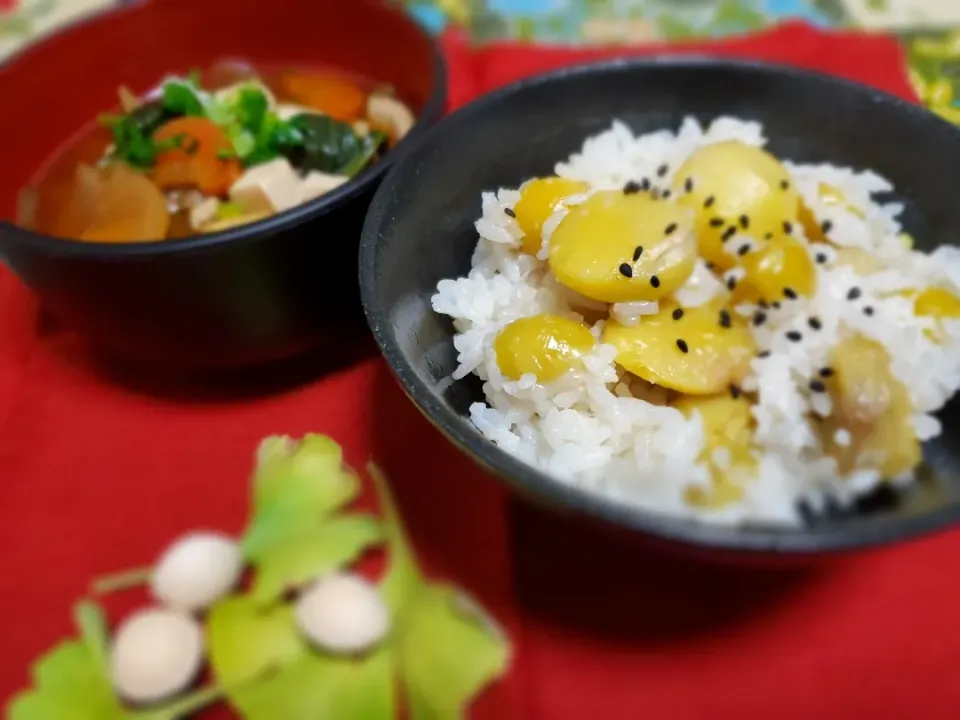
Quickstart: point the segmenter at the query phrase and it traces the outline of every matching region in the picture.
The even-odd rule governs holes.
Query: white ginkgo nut
[[[181,693],[191,686],[203,666],[204,649],[203,633],[199,623],[191,616],[169,609],[153,608],[138,612],[128,618],[118,629],[114,637],[110,654],[110,672],[115,689],[122,698],[137,704],[153,704]]]
[[[295,615],[298,626],[309,641],[321,649],[334,654],[355,655],[370,649],[382,641],[390,629],[390,613],[376,586],[356,574],[338,573],[320,579],[300,596],[295,607]]]
[[[154,597],[163,604],[186,612],[202,611],[232,591],[238,583],[243,571],[243,558],[240,548],[234,540],[224,535],[211,532],[196,532],[184,536],[169,546],[159,559],[153,572],[151,585]]]

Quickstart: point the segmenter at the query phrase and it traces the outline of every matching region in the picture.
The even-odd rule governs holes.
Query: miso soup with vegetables
[[[215,232],[257,221],[315,199],[341,186],[373,163],[404,137],[416,121],[411,109],[388,88],[344,73],[325,69],[258,69],[239,63],[219,63],[204,73],[169,77],[142,97],[121,86],[118,108],[99,117],[50,159],[21,195],[19,224],[47,235],[89,242],[114,243],[154,241]]]

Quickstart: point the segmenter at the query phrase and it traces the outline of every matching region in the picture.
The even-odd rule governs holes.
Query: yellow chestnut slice
[[[787,171],[777,159],[765,150],[735,140],[705,146],[693,152],[675,174],[674,187],[679,197],[678,202],[693,209],[696,214],[696,228],[701,256],[721,270],[727,270],[735,264],[735,256],[727,252],[724,246],[735,233],[745,233],[761,239],[791,232],[798,215],[799,198]]]
[[[760,300],[775,301],[785,297],[791,299],[801,296],[810,296],[816,291],[816,272],[815,263],[802,243],[794,237],[783,235],[773,238],[762,248],[743,257],[741,263],[745,274],[738,282],[734,291],[736,301],[756,302]]]
[[[841,208],[862,220],[866,218],[863,211],[849,202],[842,190],[826,183],[819,183],[817,190],[818,199],[824,206]],[[818,221],[813,211],[802,202],[799,213],[799,220],[803,226],[806,237],[812,242],[826,242],[832,223],[828,220],[822,223]]]
[[[824,451],[837,460],[841,472],[845,474],[859,467],[875,468],[886,478],[896,477],[916,466],[922,458],[922,450],[911,423],[913,408],[906,388],[891,372],[889,355],[884,347],[875,341],[858,335],[843,341],[835,347],[830,357],[828,370],[821,371],[822,379],[813,381],[810,388],[830,392],[833,403],[832,414],[823,420]],[[838,431],[846,435],[846,442],[838,441]]]
[[[626,370],[655,385],[693,395],[709,395],[725,390],[732,384],[739,384],[750,370],[750,362],[757,349],[748,328],[728,310],[711,304],[695,308],[683,308],[665,301],[657,314],[644,317],[638,325],[629,328],[610,319],[605,326],[602,342],[615,346],[617,353],[616,362]]]
[[[751,412],[751,404],[743,395],[722,394],[704,397],[684,397],[674,401],[673,406],[689,418],[695,413],[699,414],[704,432],[704,446],[699,459],[710,467],[712,483],[710,488],[692,487],[687,489],[685,495],[687,502],[696,507],[715,509],[742,500],[744,495],[742,484],[743,478],[752,476],[756,470],[756,460],[754,456],[754,419]],[[718,451],[726,452],[728,463],[716,462]]]
[[[943,288],[933,287],[925,290],[916,297],[914,303],[914,314],[918,316],[926,316],[938,319],[948,318],[953,319],[960,318],[960,298]]]
[[[561,316],[543,314],[519,319],[503,327],[493,343],[498,367],[506,379],[517,380],[526,373],[534,374],[539,382],[551,382],[580,364],[584,354],[594,346],[595,340],[587,327],[582,324]]]
[[[646,194],[603,191],[593,195],[583,203],[572,208],[553,233],[549,245],[549,267],[560,283],[593,300],[611,303],[658,300],[679,288],[692,273],[698,255],[689,212],[674,204],[655,200]]]
[[[584,183],[555,176],[535,179],[524,185],[520,198],[514,206],[514,212],[518,226],[523,232],[522,247],[523,251],[534,256],[540,251],[542,243],[542,228],[544,223],[557,209],[564,198],[586,191],[589,187]]]

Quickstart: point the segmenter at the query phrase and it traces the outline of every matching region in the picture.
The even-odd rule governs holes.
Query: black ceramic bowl
[[[960,518],[960,447],[951,442],[959,425],[957,402],[943,411],[944,435],[928,446],[921,481],[900,498],[887,493],[864,502],[856,512],[831,517],[801,529],[724,528],[667,518],[611,502],[603,497],[562,484],[504,452],[482,437],[466,418],[468,406],[483,397],[476,379],[450,382],[456,361],[450,320],[431,312],[430,299],[439,280],[466,274],[477,239],[473,224],[480,215],[480,191],[517,185],[531,176],[551,173],[555,163],[580,147],[584,137],[608,128],[613,118],[624,120],[636,133],[677,126],[687,114],[705,122],[725,113],[763,122],[775,154],[800,162],[820,161],[875,170],[893,181],[907,204],[906,225],[925,250],[960,238],[960,205],[953,194],[960,185],[960,132],[924,110],[880,92],[842,80],[789,68],[743,62],[667,58],[583,66],[520,82],[485,97],[442,121],[391,172],[373,201],[361,243],[361,290],[369,323],[385,357],[412,401],[459,448],[523,495],[643,537],[738,557],[802,556],[887,543],[943,528]]]
[[[442,114],[445,97],[444,61],[432,39],[397,6],[377,0],[205,0],[146,0],[95,16],[41,40],[4,64],[0,73],[0,97],[7,99],[0,117],[0,132],[6,139],[0,190],[0,257],[38,295],[44,306],[106,351],[154,364],[195,368],[249,365],[289,356],[363,324],[356,281],[356,255],[363,219],[376,187],[391,164],[393,153],[332,193],[264,221],[225,232],[176,241],[120,245],[89,244],[43,236],[12,226],[18,192],[60,144],[115,104],[119,85],[145,92],[167,75],[207,67],[219,60],[236,58],[262,65],[330,66],[393,85],[418,116],[416,125],[396,150],[400,153]]]

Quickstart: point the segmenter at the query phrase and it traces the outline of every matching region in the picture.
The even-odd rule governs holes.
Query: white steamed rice
[[[909,250],[901,240],[900,205],[879,205],[872,196],[893,189],[888,181],[873,173],[825,165],[787,164],[799,192],[818,220],[832,222],[831,241],[865,249],[884,263],[886,270],[869,276],[856,275],[847,267],[817,264],[817,293],[768,311],[769,322],[752,329],[758,346],[771,352],[765,360],[755,359],[743,389],[756,392],[756,440],[761,449],[758,477],[746,484],[743,501],[714,510],[693,507],[684,501],[684,488],[709,484],[709,469],[697,460],[705,439],[698,415],[689,418],[657,401],[661,392],[617,367],[612,346],[598,344],[583,366],[548,384],[539,384],[532,374],[511,382],[500,375],[493,348],[494,338],[505,325],[521,317],[550,312],[583,321],[580,311],[608,307],[578,296],[558,284],[545,263],[551,233],[565,215],[561,208],[543,227],[544,247],[537,259],[518,251],[522,231],[506,212],[519,200],[519,188],[482,193],[482,217],[475,223],[479,238],[468,276],[440,281],[432,303],[436,312],[453,317],[459,364],[454,380],[474,373],[482,380],[486,401],[470,407],[470,420],[494,444],[562,481],[650,511],[723,523],[755,521],[797,524],[801,498],[816,507],[827,497],[844,504],[876,487],[882,478],[867,468],[838,479],[835,461],[821,453],[809,416],[830,414],[830,395],[808,391],[809,381],[825,363],[843,325],[883,344],[892,357],[891,370],[907,386],[916,413],[912,424],[921,441],[940,435],[941,427],[934,415],[960,387],[960,321],[943,321],[939,343],[929,340],[932,319],[913,316],[911,299],[889,293],[897,289],[939,286],[960,292],[960,250],[944,246],[929,254]],[[705,129],[689,117],[676,133],[666,130],[637,137],[622,123],[586,140],[581,150],[554,168],[557,175],[586,182],[594,190],[620,189],[630,179],[653,176],[661,164],[669,167],[663,186],[670,184],[672,173],[696,147],[730,139],[761,146],[766,143],[761,124],[723,116]],[[709,301],[723,286],[699,260],[697,270],[675,297],[686,307]],[[657,309],[656,303],[624,303],[608,308],[615,319],[632,323]],[[835,185],[863,216],[820,201],[818,183]],[[805,333],[803,342],[792,343],[783,336],[791,328]],[[845,297],[852,284],[862,288],[862,297],[854,303]],[[811,315],[822,320],[821,332],[806,332]],[[594,323],[592,333],[599,339],[604,321]],[[581,201],[588,193],[565,200],[567,207]],[[737,310],[747,316],[755,308],[741,305]],[[867,304],[875,309],[870,317],[862,311]],[[850,442],[841,430],[835,441]],[[807,244],[799,229],[793,233]]]

